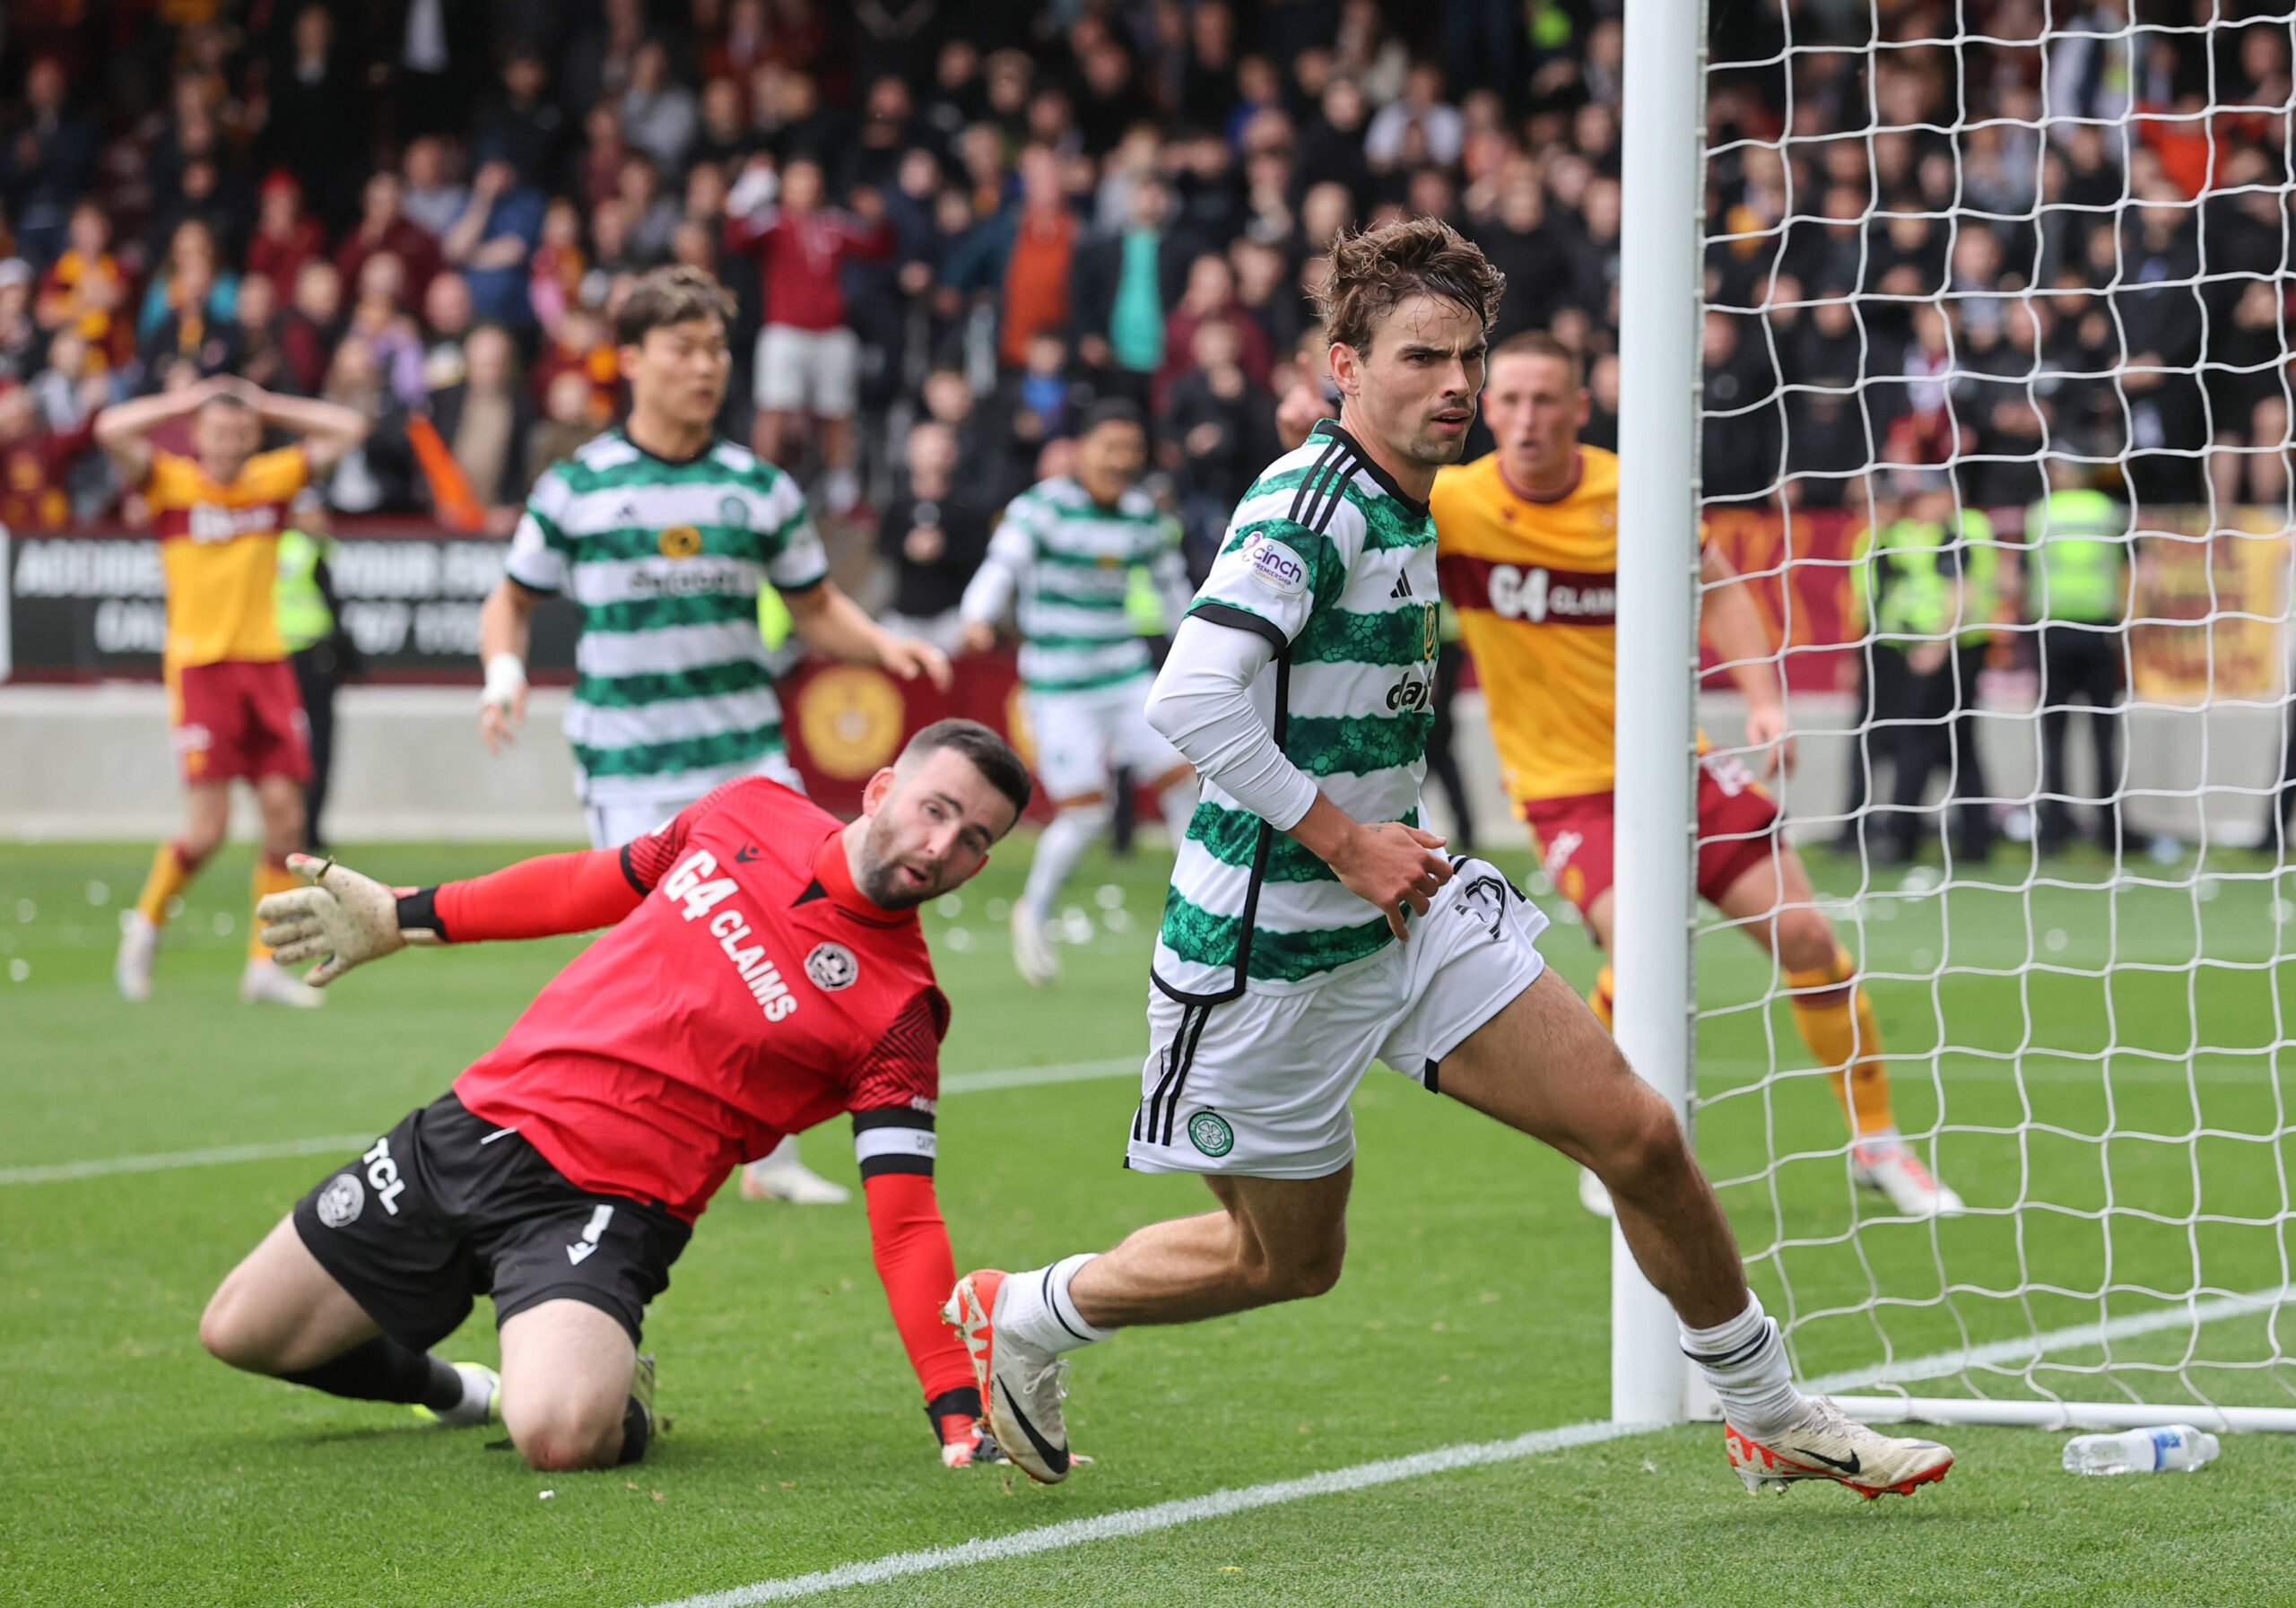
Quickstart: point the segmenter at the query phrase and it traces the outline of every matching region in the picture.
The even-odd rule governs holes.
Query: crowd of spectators
[[[1480,242],[1509,278],[1496,337],[1545,327],[1587,357],[1596,443],[1615,440],[1622,26],[1617,0],[147,0],[106,7],[25,5],[0,63],[11,108],[0,163],[9,237],[0,268],[0,517],[17,529],[135,511],[85,437],[93,408],[222,371],[361,408],[377,427],[326,489],[343,512],[428,513],[442,493],[411,434],[432,429],[498,527],[540,470],[615,415],[612,315],[634,274],[669,260],[711,268],[741,299],[725,429],[797,471],[831,514],[875,521],[902,612],[945,609],[1003,500],[1058,462],[1071,422],[1098,395],[1135,397],[1155,423],[1157,473],[1198,554],[1274,443],[1274,398],[1319,362],[1311,300],[1335,234],[1411,213],[1446,216]],[[1705,479],[1711,496],[1839,504],[1872,461],[1960,458],[1972,500],[2014,504],[2035,493],[2042,449],[2132,461],[2140,496],[2278,498],[2286,489],[2283,317],[2290,47],[2286,22],[2135,30],[2105,0],[2044,39],[2041,0],[1881,0],[1877,7],[1797,7],[1791,53],[1777,0],[1759,0],[1718,22],[1710,87]],[[1857,50],[1870,15],[1891,49]]]

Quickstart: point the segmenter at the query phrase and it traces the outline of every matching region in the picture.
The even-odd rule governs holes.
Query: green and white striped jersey
[[[1137,486],[1125,491],[1113,508],[1102,508],[1072,476],[1048,478],[1018,495],[1007,505],[983,562],[969,585],[960,607],[964,620],[994,622],[1011,603],[1022,639],[1018,670],[1026,685],[1039,692],[1076,691],[1100,688],[1147,674],[1151,657],[1126,606],[1132,569],[1144,566],[1167,600],[1169,623],[1175,625],[1189,597],[1178,526]]]
[[[1277,655],[1250,691],[1284,755],[1356,821],[1418,822],[1439,633],[1435,525],[1427,506],[1406,496],[1337,424],[1326,420],[1302,447],[1277,460],[1252,485],[1232,516],[1221,553],[1190,611],[1205,620],[1263,635]],[[1166,993],[1191,1003],[1220,999],[1244,990],[1277,995],[1317,987],[1393,942],[1384,917],[1344,888],[1320,858],[1245,809],[1208,778],[1176,864],[1154,960],[1154,979]]]
[[[781,716],[756,612],[761,585],[792,592],[819,584],[827,575],[827,560],[795,481],[737,445],[721,439],[696,458],[674,463],[645,452],[617,428],[597,437],[539,477],[514,536],[506,569],[511,578],[536,591],[564,592],[584,609],[584,629],[577,648],[578,679],[565,720],[581,798],[589,804],[641,802],[680,791],[698,795],[783,747]]]

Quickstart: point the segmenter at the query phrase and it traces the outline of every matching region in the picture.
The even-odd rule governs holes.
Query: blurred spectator
[[[68,479],[74,460],[86,451],[92,439],[94,414],[91,413],[72,430],[52,430],[41,418],[30,389],[18,383],[0,387],[0,527],[18,532],[61,529],[71,524],[73,508]]]
[[[527,290],[528,259],[538,242],[548,198],[539,187],[521,183],[516,169],[500,158],[485,161],[474,178],[468,205],[440,244],[443,257],[464,273],[477,316],[503,323],[517,332],[531,327],[534,318]]]
[[[41,334],[30,311],[34,278],[30,265],[19,257],[0,261],[0,383],[22,383],[30,378],[39,360]]]
[[[237,355],[233,371],[262,388],[284,395],[296,394],[299,379],[285,346],[278,292],[274,282],[266,274],[251,272],[242,278],[235,302],[234,318]]]
[[[956,430],[930,417],[911,427],[896,496],[878,523],[878,547],[894,574],[891,601],[882,619],[890,630],[932,642],[952,656],[961,648],[962,622],[957,610],[965,587],[985,555],[993,524],[993,507],[963,491],[955,474],[960,453]]]
[[[531,481],[526,472],[527,448],[536,413],[517,377],[517,348],[511,335],[499,325],[483,324],[473,329],[465,343],[465,379],[431,395],[431,419],[463,473],[474,496],[491,510],[522,502]]]
[[[355,285],[368,259],[378,253],[388,252],[403,265],[410,294],[418,300],[440,265],[440,245],[422,227],[405,215],[404,209],[404,187],[396,174],[387,170],[375,173],[364,186],[360,222],[339,244],[334,260],[344,283]]]
[[[561,371],[545,393],[543,415],[529,426],[525,444],[524,472],[529,486],[552,465],[570,456],[578,447],[598,434],[598,426],[589,418],[590,385],[578,371]]]
[[[608,423],[615,413],[620,378],[617,356],[603,319],[584,307],[570,308],[536,361],[531,386],[532,396],[545,401],[561,376],[571,373],[579,377],[586,386],[583,415],[594,431]]]
[[[94,169],[100,139],[93,121],[69,108],[69,85],[61,62],[44,55],[31,63],[25,75],[23,116],[8,138],[0,171],[18,249],[38,265],[50,264],[65,248],[67,225],[74,204],[83,196]]]
[[[580,300],[588,263],[583,250],[580,213],[565,197],[553,197],[545,209],[537,247],[528,261],[528,296],[536,320],[546,334],[553,334],[568,309]]]
[[[248,273],[264,274],[275,284],[292,284],[305,262],[324,254],[326,236],[317,220],[304,212],[301,183],[289,170],[276,169],[263,182],[257,227],[245,256]]]
[[[318,395],[342,328],[342,279],[331,262],[316,260],[306,263],[296,279],[290,309],[282,320],[281,343],[296,381],[294,388],[303,395]]]
[[[543,185],[558,183],[568,124],[562,107],[545,98],[549,70],[542,56],[522,45],[508,54],[501,70],[501,88],[480,110],[474,127],[471,149],[482,161],[497,160],[509,162],[523,185]]]
[[[420,505],[415,493],[419,477],[405,432],[406,413],[392,395],[369,343],[356,335],[346,336],[335,349],[320,394],[327,400],[356,409],[370,421],[370,430],[364,440],[340,459],[327,480],[326,497],[330,508],[352,514],[413,512]]]
[[[662,191],[658,169],[654,161],[644,154],[634,152],[623,160],[617,179],[616,195],[629,221],[629,250],[649,266],[667,257],[672,236],[682,215],[678,203]]]
[[[268,65],[266,114],[256,147],[257,161],[265,169],[284,166],[301,181],[305,195],[326,224],[339,229],[351,221],[363,173],[368,118],[361,65],[337,38],[335,19],[326,5],[309,3],[298,10],[287,37],[287,50]]]
[[[230,317],[237,285],[237,272],[221,266],[215,239],[204,222],[192,218],[180,224],[172,234],[164,260],[148,282],[135,326],[139,343],[146,345],[164,317],[179,305],[178,278],[193,274],[207,287],[204,311],[211,317],[225,321]]]
[[[452,181],[446,146],[437,135],[426,135],[409,143],[403,161],[402,208],[407,217],[436,240],[442,238],[462,214],[467,204],[468,187]]]
[[[1120,234],[1084,243],[1075,253],[1071,303],[1077,355],[1107,390],[1131,395],[1135,402],[1146,401],[1150,379],[1165,362],[1165,320],[1180,300],[1196,248],[1190,241],[1170,229],[1170,191],[1161,179],[1150,174],[1130,186],[1127,217]]]
[[[1070,273],[1077,234],[1076,220],[1069,209],[1056,153],[1034,144],[1022,152],[1019,165],[1020,193],[960,245],[943,272],[944,282],[959,291],[993,297],[998,314],[996,354],[998,361],[1016,368],[1025,361],[1029,339],[1039,330],[1058,328],[1067,322]]]
[[[1207,251],[1190,264],[1185,291],[1167,321],[1164,365],[1156,377],[1155,403],[1160,414],[1168,409],[1171,387],[1193,363],[1194,337],[1198,327],[1208,321],[1226,323],[1236,335],[1236,360],[1255,386],[1265,387],[1271,365],[1271,348],[1266,335],[1236,303],[1233,273],[1225,257]]]
[[[110,248],[110,223],[102,207],[91,201],[81,201],[71,210],[65,249],[50,264],[40,282],[35,318],[43,329],[74,326],[88,342],[91,360],[109,368],[125,362],[134,352],[134,326],[124,311],[131,296],[127,277]]]
[[[1197,324],[1191,337],[1192,367],[1173,387],[1162,426],[1168,467],[1179,472],[1183,523],[1192,552],[1215,543],[1248,486],[1280,449],[1274,434],[1272,401],[1246,374],[1239,360],[1239,345],[1234,323],[1214,319]]]
[[[473,326],[474,315],[467,283],[459,273],[448,269],[434,276],[423,297],[420,328],[424,343],[423,375],[426,390],[436,392],[460,382],[465,376],[463,343]]]
[[[195,253],[183,257],[170,282],[172,303],[146,339],[141,352],[147,370],[157,370],[171,358],[190,361],[203,378],[235,369],[240,352],[238,326],[213,310],[213,265],[206,256]]]
[[[846,323],[847,308],[839,268],[849,258],[874,259],[890,256],[894,243],[881,196],[868,190],[854,196],[858,216],[823,206],[824,170],[818,161],[801,157],[778,175],[765,158],[754,159],[728,198],[725,240],[727,251],[758,257],[767,320],[756,343],[753,397],[759,411],[752,439],[759,456],[778,463],[794,415],[809,413],[817,424],[831,508],[842,515],[860,499],[851,430],[859,365],[858,341]]]
[[[648,39],[638,48],[631,62],[629,86],[619,99],[618,119],[625,138],[665,169],[679,169],[696,135],[699,120],[697,100],[692,91],[672,78],[665,48],[658,39]]]
[[[1367,160],[1375,168],[1393,168],[1400,163],[1413,148],[1409,137],[1414,130],[1421,137],[1422,160],[1447,167],[1458,160],[1464,138],[1464,121],[1457,108],[1442,101],[1443,80],[1441,71],[1431,64],[1414,64],[1406,74],[1403,96],[1386,105],[1372,117],[1362,143]]]

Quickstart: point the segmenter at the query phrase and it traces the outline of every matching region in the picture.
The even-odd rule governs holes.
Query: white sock
[[[475,1369],[458,1369],[457,1370],[462,1380],[464,1392],[462,1402],[457,1411],[459,1416],[471,1417],[484,1421],[488,1399],[496,1386],[485,1376]]]
[[[1196,778],[1190,777],[1166,788],[1159,796],[1159,804],[1173,848],[1176,853],[1184,840],[1198,798],[1198,789]]]
[[[1868,1150],[1880,1154],[1885,1154],[1899,1148],[1902,1143],[1899,1129],[1893,1126],[1860,1134],[1856,1139],[1855,1149]]]
[[[1682,1349],[1700,1367],[1724,1406],[1729,1424],[1757,1439],[1784,1430],[1798,1421],[1806,1409],[1806,1400],[1792,1383],[1787,1353],[1774,1322],[1766,1316],[1758,1296],[1750,1291],[1746,1309],[1725,1324],[1701,1330],[1681,1326]]]
[[[1096,1257],[1095,1252],[1072,1256],[1048,1267],[1008,1275],[1003,1313],[997,1321],[1000,1330],[1051,1352],[1062,1352],[1107,1339],[1116,1332],[1113,1328],[1100,1328],[1085,1321],[1074,1304],[1069,1287],[1077,1271]]]
[[[1055,899],[1087,847],[1097,839],[1109,823],[1112,811],[1104,804],[1062,808],[1039,836],[1026,882],[1023,900],[1039,917],[1051,916]]]

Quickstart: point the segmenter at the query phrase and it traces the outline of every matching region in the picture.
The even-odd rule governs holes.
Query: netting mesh
[[[1717,14],[1709,71],[1702,482],[1709,544],[1740,570],[1770,646],[1718,663],[1714,627],[1730,587],[1708,569],[1709,690],[1783,685],[1801,762],[1784,795],[1813,882],[1779,854],[1698,932],[1698,1138],[1758,1282],[1807,1377],[1894,1382],[1913,1394],[2296,1406],[2291,1345],[2291,974],[2296,908],[2282,865],[2287,789],[2292,15],[2205,5],[2133,19],[2120,6],[1843,0]],[[1890,1134],[1856,1149],[1824,1062],[1826,990],[1796,990],[1752,939],[1775,940],[1806,985],[1824,926],[1854,958],[1870,1002],[1853,1058],[1884,1055],[1890,1088],[1849,1081],[1865,1127],[1891,1114],[1909,1152],[1963,1201],[1960,1215],[1926,1216],[1863,1183]],[[1726,697],[1709,699],[1716,779],[1760,763]]]

